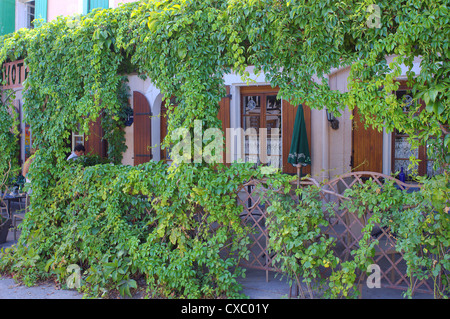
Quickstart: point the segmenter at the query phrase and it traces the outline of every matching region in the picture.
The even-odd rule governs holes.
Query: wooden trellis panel
[[[362,231],[371,215],[370,213],[360,218],[346,209],[342,208],[340,204],[347,199],[344,195],[345,190],[358,184],[362,184],[370,178],[379,185],[383,185],[386,180],[394,180],[398,188],[408,192],[420,188],[420,185],[413,185],[404,183],[389,176],[373,172],[362,171],[343,175],[321,186],[321,196],[324,202],[333,202],[337,204],[334,214],[328,217],[330,223],[324,231],[329,236],[335,238],[334,252],[342,262],[352,259],[352,251],[359,248],[359,243],[363,236]],[[261,181],[251,180],[239,188],[237,204],[242,206],[243,210],[240,216],[243,223],[251,227],[249,248],[250,252],[249,259],[241,263],[242,267],[265,270],[267,275],[269,271],[280,272],[279,268],[273,262],[275,255],[270,255],[267,249],[269,239],[266,224],[267,215],[265,205],[261,205],[261,198],[264,192]],[[406,264],[402,254],[395,250],[396,238],[388,229],[376,224],[371,235],[371,241],[379,240],[373,260],[380,268],[382,287],[406,290],[412,284],[406,273]],[[417,280],[414,284],[414,292],[433,293],[433,283],[425,280]],[[313,179],[304,179],[300,182],[296,184],[301,186],[320,184]],[[359,282],[365,282],[366,273],[360,272],[359,277]],[[325,269],[322,275],[327,276]]]

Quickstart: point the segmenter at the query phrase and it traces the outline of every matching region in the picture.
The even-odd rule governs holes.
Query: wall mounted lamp
[[[330,123],[332,129],[337,130],[339,127],[339,122],[333,114],[333,113],[328,111],[328,109],[326,110],[327,118],[327,119]]]

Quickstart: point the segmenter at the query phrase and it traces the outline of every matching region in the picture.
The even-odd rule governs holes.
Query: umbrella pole
[[[299,182],[301,178],[302,174],[302,171],[303,165],[299,164],[301,165],[297,165],[297,171],[298,183],[297,183],[299,187]]]
[[[301,165],[297,166],[297,190],[300,186],[300,180],[302,172],[302,166],[304,165],[299,164]],[[298,195],[299,204],[300,203],[302,199],[302,195],[300,195],[302,194]]]

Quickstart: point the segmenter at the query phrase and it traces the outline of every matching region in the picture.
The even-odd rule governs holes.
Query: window
[[[243,151],[244,161],[255,163],[256,165],[265,164],[280,168],[282,167],[282,152],[281,129],[281,111],[282,101],[277,98],[277,91],[269,87],[263,88],[256,87],[252,88],[241,88],[241,121],[244,132],[243,139]]]
[[[33,21],[35,18],[35,1],[30,1],[26,3],[26,27],[32,29],[30,28],[34,28]]]
[[[435,175],[439,172],[433,169],[434,160],[427,157],[427,150],[431,147],[431,143],[429,143],[425,146],[422,145],[418,148],[413,150],[408,140],[408,135],[396,130],[392,133],[392,173],[398,173],[403,169],[407,180],[411,180],[413,171],[417,171],[418,176],[426,176],[430,177]],[[402,102],[404,112],[408,112],[412,108],[414,108],[412,93],[408,90],[404,83],[396,93],[397,99]],[[410,159],[411,155],[420,160],[419,164],[409,170],[409,166],[411,163]],[[420,107],[423,109],[424,105]]]
[[[72,151],[73,151],[76,145],[80,144],[84,145],[85,144],[85,140],[84,135],[82,132],[73,132],[72,135]]]
[[[85,145],[85,136],[83,132],[80,128],[80,124],[78,124],[78,128],[77,131],[72,131],[71,148],[72,152],[73,151],[76,145],[80,144]]]
[[[47,0],[42,0],[30,1],[26,0],[24,1],[23,1],[26,7],[26,17],[25,21],[27,29],[28,28],[33,28],[36,26],[32,23],[35,19],[39,20],[43,20],[45,23],[47,20],[48,3]]]

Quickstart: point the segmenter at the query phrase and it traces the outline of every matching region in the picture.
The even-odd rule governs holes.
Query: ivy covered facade
[[[402,166],[408,173],[418,169],[419,175],[432,176],[441,171],[433,167],[434,161],[428,159],[426,147],[412,150],[406,134],[395,131],[367,129],[356,110],[343,109],[337,119],[340,123],[339,129],[333,129],[327,121],[327,106],[323,104],[322,109],[310,109],[306,103],[307,115],[308,139],[312,156],[312,166],[306,168],[305,172],[320,180],[328,179],[351,170],[374,171],[389,175],[398,173]],[[146,103],[149,118],[143,123],[132,124],[132,114],[127,114],[128,125],[124,127],[124,139],[126,146],[122,148],[121,163],[127,165],[132,165],[148,160],[165,160],[169,159],[168,152],[161,146],[166,133],[165,105],[161,91],[150,79],[142,79],[139,74],[124,74],[128,81],[129,106],[133,108],[135,103]],[[253,67],[249,67],[251,82],[232,72],[224,75],[223,80],[230,95],[219,103],[225,103],[224,110],[220,113],[224,135],[228,127],[235,133],[228,141],[228,157],[223,157],[229,161],[248,158],[249,150],[248,141],[237,129],[246,128],[244,117],[247,92],[255,92],[252,99],[260,99],[262,94],[277,95],[279,88],[273,87],[264,74],[254,74]],[[292,110],[287,100],[277,97],[281,110],[273,116],[252,125],[256,128],[265,127],[275,124],[280,130],[277,164],[285,173],[294,174],[296,169],[286,163],[294,123],[290,119],[295,116],[295,110]],[[59,15],[67,16],[87,13],[95,9],[113,8],[119,5],[118,1],[73,1],[64,5],[53,1],[41,1],[37,6],[36,17],[53,20]],[[21,117],[21,162],[26,161],[31,147],[31,130],[21,110],[21,83],[30,71],[21,60],[5,65],[3,74],[10,79],[13,75],[16,83],[2,87],[5,89],[14,87],[17,92],[16,105]],[[100,118],[92,123],[90,142],[83,132],[73,131],[66,142],[73,148],[77,142],[86,143],[89,153],[107,157],[108,150]],[[331,70],[326,76],[330,89],[342,92],[348,91],[348,78],[351,67],[340,67]],[[397,80],[402,81],[402,94],[412,95],[406,83],[408,68],[403,66]],[[420,75],[420,57],[413,62],[412,70]],[[409,168],[411,154],[421,162]],[[145,100],[134,101],[134,92],[145,96]],[[387,56],[387,63],[392,62],[396,55]],[[145,125],[144,129],[138,128],[139,125]]]
[[[391,205],[388,197],[377,196],[381,189],[367,191],[370,203],[364,197],[350,208],[357,212],[367,204],[387,223],[392,214],[412,272],[426,269],[433,280],[449,268],[449,167],[450,157],[448,55],[449,28],[448,1],[381,1],[375,8],[370,1],[318,2],[265,0],[257,1],[132,1],[104,10],[91,7],[104,1],[79,1],[74,15],[51,18],[48,0],[47,23],[37,22],[33,29],[19,29],[0,38],[0,60],[6,68],[4,85],[16,85],[11,71],[29,72],[16,93],[22,125],[21,160],[26,156],[26,128],[29,124],[32,145],[37,151],[29,173],[33,194],[17,247],[1,254],[0,271],[13,273],[28,284],[53,276],[62,283],[68,278],[67,267],[76,263],[83,271],[83,289],[99,297],[116,288],[125,294],[136,288],[138,279],[145,280],[150,296],[177,297],[239,297],[240,260],[248,257],[248,228],[240,223],[241,208],[235,204],[242,185],[251,179],[262,181],[263,186],[289,194],[295,176],[276,173],[246,160],[262,154],[263,148],[246,148],[245,135],[230,135],[230,148],[222,156],[232,161],[242,157],[246,163],[210,163],[205,159],[171,165],[170,136],[180,128],[192,136],[202,136],[186,148],[203,149],[209,145],[208,129],[267,128],[277,139],[271,146],[272,155],[282,173],[296,172],[286,163],[296,106],[304,105],[312,164],[307,173],[321,181],[354,169],[372,170],[390,174],[409,161],[418,166],[419,173],[438,172],[433,178],[416,180],[424,184],[423,190],[412,196],[390,187],[398,205]],[[333,295],[346,295],[356,267],[364,268],[373,250],[362,244],[354,260],[343,265],[329,251],[330,240],[319,240],[304,250],[310,267],[332,266],[334,281],[341,281]],[[288,208],[299,228],[289,244],[295,247],[319,234],[324,223],[322,206],[310,189],[303,196],[312,203]],[[65,159],[76,143],[84,143],[90,153],[100,155],[93,163],[70,163]],[[272,239],[293,234],[282,222],[285,202],[274,196],[272,212],[281,224],[271,234]],[[299,210],[311,217],[304,226],[295,217]],[[407,157],[409,142],[422,158]],[[441,171],[428,168],[428,158],[439,164]],[[423,254],[422,244],[436,257],[435,262]],[[336,116],[340,125],[329,123],[327,114]],[[361,121],[373,127],[364,132]],[[408,199],[415,205],[403,209]]]

